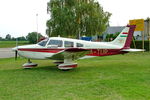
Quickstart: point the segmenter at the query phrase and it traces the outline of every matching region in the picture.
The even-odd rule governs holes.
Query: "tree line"
[[[5,38],[0,37],[0,41],[29,41],[29,43],[36,43],[37,41],[37,37],[36,39],[38,33],[38,40],[39,38],[38,42],[42,37],[45,37],[41,35],[41,33],[34,32],[30,32],[30,34],[29,32],[27,36],[15,37],[13,37],[9,34],[6,35]]]
[[[23,36],[19,37],[15,38],[17,37],[13,37],[9,34],[8,34],[4,37],[6,38],[0,37],[0,41],[16,41],[14,40],[18,39],[18,41],[27,41],[26,37]]]

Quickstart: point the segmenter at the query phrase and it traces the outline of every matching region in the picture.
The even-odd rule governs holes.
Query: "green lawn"
[[[29,69],[22,69],[22,64],[26,62],[26,59],[20,58],[16,61],[12,58],[4,59],[0,59],[0,100],[150,100],[150,53],[134,53],[136,54],[130,53],[132,54],[122,55],[110,56],[104,57],[100,57],[89,59],[79,60],[77,61],[79,65],[77,68],[69,71],[62,71],[58,70],[52,62],[48,60],[34,60],[32,61],[40,64],[37,68]]]
[[[16,45],[16,41],[0,41],[0,48],[4,48],[15,47]],[[29,44],[28,41],[18,41],[18,45],[24,45]]]

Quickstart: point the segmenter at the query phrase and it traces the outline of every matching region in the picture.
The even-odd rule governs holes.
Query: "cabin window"
[[[42,40],[42,41],[38,43],[38,45],[43,46],[45,46],[48,40],[49,39],[44,39],[46,40]]]
[[[83,44],[79,43],[77,43],[76,46],[79,47],[83,47]]]
[[[65,47],[74,47],[74,43],[70,41],[65,41],[64,44]]]
[[[49,45],[55,45],[59,47],[62,47],[62,40],[50,40],[48,44]]]

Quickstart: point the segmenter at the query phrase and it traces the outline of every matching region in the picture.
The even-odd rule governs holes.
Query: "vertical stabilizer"
[[[122,31],[116,38],[116,39],[111,42],[112,44],[120,46],[122,48],[130,48],[130,46],[132,39],[135,28],[135,25],[127,25]]]

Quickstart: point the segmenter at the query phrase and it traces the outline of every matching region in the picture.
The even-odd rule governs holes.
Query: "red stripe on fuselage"
[[[85,55],[94,56],[106,56],[119,54],[123,54],[126,52],[119,51],[122,49],[86,49],[91,52],[90,53]],[[64,49],[46,49],[48,48],[42,49],[44,48],[40,49],[39,48],[37,49],[33,49],[30,48],[26,49],[17,49],[20,51],[24,51],[35,52],[50,53],[57,53],[63,50],[66,50]],[[75,48],[74,51],[72,52],[75,52]],[[78,52],[78,49],[77,50]]]
[[[17,49],[20,51],[25,51],[34,52],[38,52],[51,53],[57,53],[65,49],[42,49],[44,48],[40,49],[35,49],[27,48],[25,49]]]

